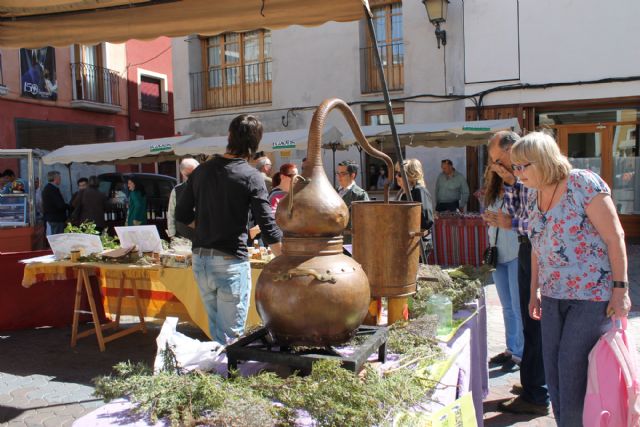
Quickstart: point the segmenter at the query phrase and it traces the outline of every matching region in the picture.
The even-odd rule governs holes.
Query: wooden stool
[[[77,270],[78,275],[77,280],[72,329],[71,347],[76,347],[77,339],[96,334],[100,351],[105,351],[105,343],[138,331],[147,332],[146,326],[135,280],[131,280],[131,285],[140,323],[136,325],[122,330],[105,337],[103,331],[114,328],[118,328],[120,324],[120,314],[124,290],[125,280],[124,271],[121,275],[117,301],[116,318],[115,322],[110,322],[102,324],[100,322],[95,303],[95,297],[91,289],[89,274],[89,270],[93,270],[94,266],[86,266],[80,265],[73,268]],[[81,296],[83,287],[84,287],[89,303],[94,324],[94,328],[78,333]]]

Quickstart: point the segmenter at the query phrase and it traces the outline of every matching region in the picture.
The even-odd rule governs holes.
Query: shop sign
[[[492,128],[488,127],[481,127],[467,126],[463,126],[462,130],[465,131],[485,132],[490,132]]]
[[[295,141],[288,140],[273,142],[271,147],[275,150],[288,149],[295,149],[296,145]]]
[[[171,144],[155,144],[150,146],[150,152],[153,153],[161,152],[166,151],[171,151],[173,148]]]

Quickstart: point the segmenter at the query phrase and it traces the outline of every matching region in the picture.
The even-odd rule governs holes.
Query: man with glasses
[[[366,191],[359,187],[355,182],[358,170],[357,164],[350,160],[346,160],[339,163],[336,174],[339,183],[338,192],[351,212],[351,203],[355,201],[368,201],[369,197]],[[351,244],[351,216],[350,216],[348,225],[344,237],[344,244]]]
[[[438,177],[436,183],[436,211],[440,212],[449,211],[455,212],[458,210],[463,210],[466,206],[469,196],[469,188],[465,177],[454,169],[451,159],[446,159],[441,162],[442,173]]]
[[[521,313],[524,332],[524,349],[521,362],[520,375],[522,390],[519,396],[499,404],[498,408],[503,411],[515,413],[528,413],[545,416],[549,411],[549,397],[546,385],[542,355],[542,342],[540,321],[530,318],[528,307],[530,296],[531,268],[531,244],[528,238],[528,213],[526,209],[529,190],[513,174],[513,168],[525,168],[530,165],[512,165],[510,155],[512,145],[519,139],[519,135],[510,131],[500,131],[489,140],[488,147],[490,166],[504,181],[504,204],[510,214],[485,211],[483,217],[489,225],[516,231],[520,242],[518,256],[518,279]],[[502,363],[500,357],[506,354],[502,353],[490,360],[490,363]]]

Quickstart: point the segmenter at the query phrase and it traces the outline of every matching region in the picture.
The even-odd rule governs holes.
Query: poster
[[[21,83],[21,95],[38,99],[53,100],[57,100],[57,81],[55,59],[55,49],[52,47],[46,47],[35,49],[20,49]]]

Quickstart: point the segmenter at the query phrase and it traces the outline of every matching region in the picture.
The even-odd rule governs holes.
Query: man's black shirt
[[[177,200],[175,215],[176,220],[188,224],[196,219],[196,229],[192,247],[214,249],[245,259],[249,258],[246,244],[248,216],[250,210],[256,222],[260,227],[263,241],[270,244],[280,242],[283,233],[277,226],[273,217],[263,176],[244,159],[215,156],[215,157],[196,168],[190,176],[185,189]]]

